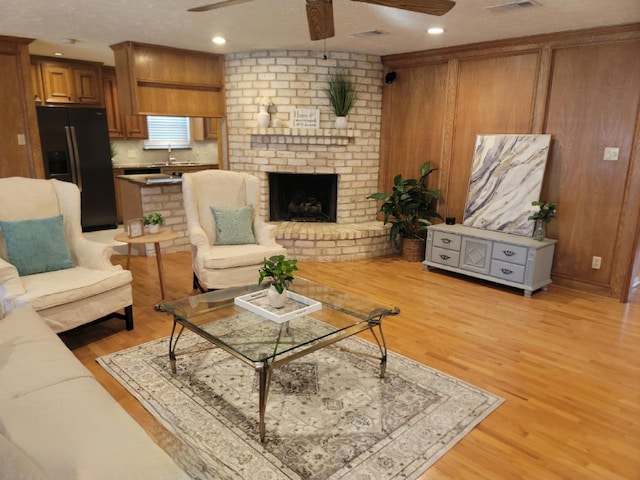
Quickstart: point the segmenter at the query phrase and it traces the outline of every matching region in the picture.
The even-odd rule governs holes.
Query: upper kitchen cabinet
[[[114,52],[121,111],[125,114],[152,115],[170,115],[200,117],[221,117],[225,115],[224,71],[224,56],[215,54],[132,42],[124,42],[111,46]]]
[[[43,100],[45,104],[65,104],[103,106],[103,97],[101,63],[70,60],[60,61],[52,60],[45,57],[32,57],[32,62],[39,70],[42,86]]]
[[[116,77],[115,69],[112,67],[103,67],[102,72],[103,85],[105,105],[109,128],[109,135],[111,139],[123,139],[127,138],[134,139],[148,139],[148,134],[146,116],[138,115],[122,115],[119,104],[119,94]]]

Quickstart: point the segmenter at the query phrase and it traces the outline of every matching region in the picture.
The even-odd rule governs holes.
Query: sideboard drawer
[[[526,247],[503,243],[495,242],[493,249],[493,258],[499,260],[522,265],[526,265],[527,255],[527,249]]]
[[[434,246],[432,250],[431,261],[436,263],[453,267],[458,267],[459,263],[459,252],[445,249]]]
[[[490,276],[518,283],[522,283],[524,280],[525,270],[525,266],[500,261],[494,259],[491,264]]]
[[[455,250],[459,251],[461,246],[461,236],[445,232],[435,231],[433,237],[433,243],[434,247],[440,247],[452,250]]]

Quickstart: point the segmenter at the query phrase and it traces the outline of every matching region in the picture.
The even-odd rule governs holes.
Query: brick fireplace
[[[382,66],[379,56],[338,52],[327,53],[326,60],[321,52],[301,51],[270,51],[226,55],[225,65],[230,169],[251,173],[261,179],[260,215],[278,225],[277,238],[287,249],[290,255],[302,260],[329,261],[346,260],[383,255],[393,251],[388,238],[388,228],[377,220],[377,203],[365,198],[378,189],[379,150],[382,89]],[[306,208],[313,210],[320,202],[330,221],[300,221],[271,217],[275,202],[291,203],[292,199],[273,198],[269,188],[273,174],[298,175],[327,176],[335,179],[335,193],[332,198],[319,201],[317,192],[306,199]],[[359,97],[348,117],[347,129],[336,129],[324,90],[329,72],[335,68],[348,69],[357,86]],[[296,108],[317,108],[320,112],[320,128],[291,128],[288,123],[290,112]],[[256,117],[258,110],[255,99],[267,95],[275,104],[270,108],[271,124],[268,128],[258,128]],[[285,195],[297,187],[296,183],[287,185]]]

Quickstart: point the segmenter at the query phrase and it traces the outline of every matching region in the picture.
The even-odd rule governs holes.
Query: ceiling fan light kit
[[[335,36],[334,26],[333,9],[332,0],[305,0],[307,17],[311,41],[326,39]],[[351,0],[357,2],[366,3],[437,16],[441,16],[445,14],[455,6],[455,1],[449,0]],[[254,0],[225,0],[219,2],[188,9],[191,12],[202,12],[246,3]]]

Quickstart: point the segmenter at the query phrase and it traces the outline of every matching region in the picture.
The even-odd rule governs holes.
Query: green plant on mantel
[[[269,258],[270,259],[264,258],[263,265],[259,270],[259,279],[258,284],[261,285],[265,278],[271,278],[271,284],[281,295],[294,279],[293,271],[294,272],[298,270],[296,259],[286,259],[284,255],[277,255]]]
[[[441,215],[434,210],[433,204],[439,197],[438,190],[427,188],[427,178],[435,169],[431,168],[430,162],[425,162],[419,169],[420,175],[418,179],[403,179],[400,174],[395,177],[391,193],[378,192],[368,196],[367,198],[382,201],[380,209],[384,216],[384,224],[391,223],[390,234],[390,239],[396,247],[399,247],[398,237],[412,239],[424,239],[424,233],[430,224],[428,219],[434,217],[444,219]]]
[[[357,97],[357,92],[354,85],[349,76],[349,71],[339,70],[330,74],[328,86],[326,90],[332,109],[337,117],[346,117],[351,109]]]
[[[157,225],[161,226],[164,225],[164,220],[163,215],[159,212],[151,212],[143,217],[144,224],[147,225]]]

